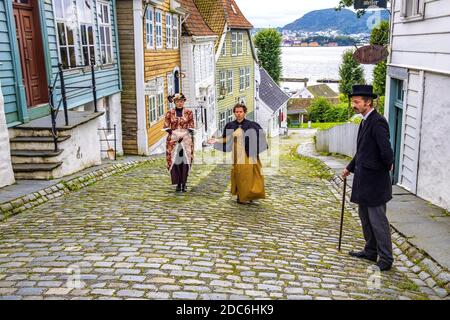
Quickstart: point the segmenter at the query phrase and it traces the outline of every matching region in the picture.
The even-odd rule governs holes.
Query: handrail
[[[97,107],[97,94],[96,90],[95,67],[95,60],[91,59],[90,69],[91,71],[91,77],[92,85],[83,87],[77,86],[72,87],[65,85],[63,64],[59,62],[57,66],[58,70],[52,85],[48,87],[49,101],[52,128],[51,129],[54,145],[54,150],[58,152],[58,132],[56,122],[58,114],[60,109],[61,103],[63,104],[64,115],[65,119],[65,126],[69,126],[69,119],[68,114],[67,99],[72,98],[80,94],[80,92],[74,95],[72,90],[67,96],[66,89],[72,89],[76,90],[83,89],[90,89],[92,90],[94,105],[94,112],[98,112]],[[54,97],[54,93],[55,89],[61,90],[61,98],[58,103],[58,105],[55,109]],[[60,85],[58,87],[57,84],[59,78]],[[87,67],[86,65],[82,67]]]

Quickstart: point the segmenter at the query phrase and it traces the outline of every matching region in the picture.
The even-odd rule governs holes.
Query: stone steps
[[[16,179],[21,180],[25,179],[38,180],[49,180],[54,178],[52,172],[59,167],[64,162],[60,161],[53,163],[31,163],[13,164],[13,170],[15,174]]]

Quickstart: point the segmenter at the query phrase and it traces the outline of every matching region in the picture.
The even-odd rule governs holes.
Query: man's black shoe
[[[375,256],[371,257],[366,255],[367,254],[363,251],[358,252],[352,251],[351,252],[350,250],[349,255],[357,258],[369,260],[373,262],[375,262],[377,261],[377,257]]]
[[[379,266],[380,271],[388,271],[392,268],[392,264],[389,264],[382,261],[379,261],[377,264],[378,268]]]
[[[182,186],[182,192],[187,192],[187,187],[184,183]]]
[[[176,192],[181,192],[182,188],[180,184],[178,184],[176,188]]]

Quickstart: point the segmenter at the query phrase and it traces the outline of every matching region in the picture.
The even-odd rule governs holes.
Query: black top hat
[[[378,97],[377,95],[373,93],[373,86],[371,85],[354,85],[352,88],[352,93],[348,95],[350,96],[348,97],[357,96],[363,96],[370,97],[374,99],[375,99]]]

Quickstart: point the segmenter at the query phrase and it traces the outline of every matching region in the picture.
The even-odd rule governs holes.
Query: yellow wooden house
[[[182,90],[182,81],[180,51],[180,33],[182,21],[185,17],[185,12],[177,0],[117,0],[119,43],[121,62],[121,71],[123,84],[122,103],[123,145],[124,153],[146,155],[164,152],[165,148],[164,143],[166,133],[162,131],[165,112],[175,106],[169,103],[167,97]]]

